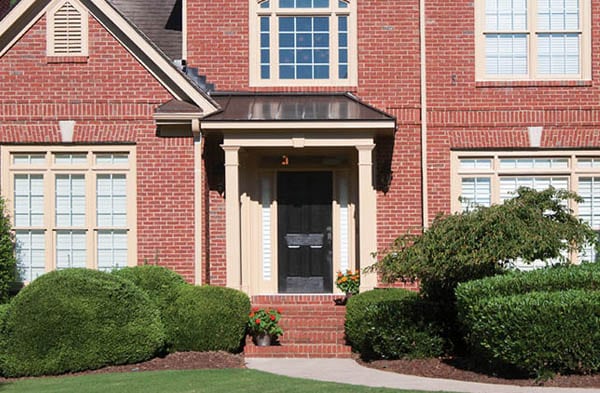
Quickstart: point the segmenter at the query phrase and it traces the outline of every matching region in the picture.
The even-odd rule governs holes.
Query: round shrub
[[[508,296],[490,297],[478,302],[472,316],[468,321],[469,341],[475,351],[491,362],[509,365],[533,375],[542,376],[549,372],[574,373],[588,373],[600,370],[600,293],[595,291],[578,290],[551,292],[537,292]]]
[[[112,274],[131,281],[139,288],[143,290],[149,297],[151,301],[155,303],[160,309],[164,309],[166,305],[170,304],[177,298],[178,292],[181,286],[186,285],[186,283],[182,276],[167,268],[161,266],[149,265],[141,265],[143,266],[127,267],[119,270],[115,270]]]
[[[5,376],[16,377],[55,374],[100,368],[104,366],[139,362],[152,358],[163,346],[165,335],[158,311],[146,295],[131,282],[110,274],[86,269],[67,269],[49,273],[37,279],[23,289],[9,304],[1,334],[6,339],[1,350],[3,357],[2,371]]]
[[[161,266],[149,265],[141,265],[143,266],[128,267],[118,270],[113,271],[112,274],[131,281],[139,288],[146,293],[160,312],[161,316],[166,332],[172,332],[174,328],[168,327],[169,321],[163,317],[165,311],[177,298],[181,287],[188,285],[185,281],[182,276],[167,268]],[[166,350],[171,352],[174,338],[167,335],[166,342]]]
[[[207,351],[222,350],[232,352],[238,351],[244,338],[247,319],[250,309],[250,302],[248,296],[240,291],[228,288],[209,286],[190,286],[180,288],[179,295],[175,301],[165,312],[164,316],[168,332],[168,336],[173,338],[173,343],[175,351]]]
[[[435,305],[420,298],[417,293],[408,290],[391,288],[389,289],[379,289],[365,292],[350,298],[347,305],[345,328],[347,339],[354,350],[358,351],[364,359],[385,358],[391,359],[398,358],[420,358],[436,356],[442,353],[444,341],[440,335],[439,328],[432,321],[436,311]]]

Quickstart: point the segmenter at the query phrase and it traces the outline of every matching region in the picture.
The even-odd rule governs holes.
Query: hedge
[[[584,264],[577,266],[573,265],[553,267],[528,271],[513,271],[504,275],[495,276],[467,282],[459,284],[456,292],[459,309],[462,302],[471,302],[475,300],[493,296],[522,294],[534,291],[554,291],[574,289],[600,290],[600,264]]]
[[[444,341],[440,334],[440,330],[433,321],[433,317],[438,310],[434,304],[423,300],[414,292],[403,289],[390,288],[368,291],[351,297],[347,305],[345,329],[347,339],[350,345],[366,359],[384,358],[388,359],[401,358],[417,358],[437,356],[442,353]]]
[[[3,375],[11,377],[56,374],[94,369],[105,366],[140,362],[154,357],[164,345],[165,335],[158,311],[146,294],[129,281],[104,272],[82,269],[67,269],[48,273],[35,280],[21,291],[8,306],[0,335],[5,338],[1,343],[2,362],[1,367]]]
[[[247,295],[242,292],[230,288],[207,286],[185,286],[180,289],[178,298],[165,311],[163,316],[167,327],[167,335],[173,338],[174,351],[211,351],[220,350],[235,352],[240,349],[245,335],[246,324],[250,308],[250,301]]]
[[[588,373],[600,370],[600,292],[584,290],[567,290],[552,292],[534,292],[509,296],[489,297],[476,302],[471,311],[471,317],[463,321],[469,333],[469,341],[474,351],[491,361],[512,366],[533,375],[541,376],[548,372],[575,373]]]

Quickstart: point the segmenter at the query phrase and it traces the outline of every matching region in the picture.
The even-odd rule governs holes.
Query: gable
[[[113,37],[112,45],[118,45],[129,53],[128,63],[119,64],[121,77],[131,78],[129,71],[131,66],[134,62],[143,67],[147,73],[163,86],[174,99],[189,102],[199,107],[199,114],[207,115],[218,111],[218,105],[206,94],[199,89],[195,84],[179,71],[161,51],[151,43],[109,3],[104,0],[82,0],[81,4],[89,13],[90,30],[92,21],[102,28]],[[38,25],[41,20],[45,20],[46,11],[57,4],[60,0],[22,0],[0,23],[0,61],[34,25]],[[89,62],[97,57],[91,52],[93,44],[90,36],[90,47]],[[103,48],[95,54],[101,57],[105,48]],[[118,58],[109,60],[116,62],[124,59]]]

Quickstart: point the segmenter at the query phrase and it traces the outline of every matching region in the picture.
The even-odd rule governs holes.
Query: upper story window
[[[250,0],[250,7],[252,18],[250,25],[250,82],[252,86],[321,86],[325,85],[336,86],[346,86],[357,85],[356,25],[356,1],[330,0],[270,0],[264,1]]]
[[[88,50],[87,38],[88,32],[88,19],[87,12],[76,0],[66,0],[68,1],[59,2],[56,6],[49,9],[46,16],[47,20],[47,52],[48,56],[88,56]]]
[[[481,0],[475,2],[476,24],[476,80],[589,80],[591,76],[591,0]]]

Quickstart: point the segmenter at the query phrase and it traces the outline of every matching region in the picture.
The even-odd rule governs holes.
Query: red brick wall
[[[188,0],[188,65],[198,68],[220,91],[351,91],[363,100],[384,110],[398,118],[398,129],[395,139],[396,148],[392,158],[393,181],[389,192],[378,194],[379,248],[386,247],[398,234],[421,225],[420,166],[419,90],[420,86],[418,61],[419,55],[418,3],[392,1],[362,0],[358,2],[358,86],[352,87],[318,88],[249,88],[248,15],[248,0],[218,0],[207,2]],[[222,196],[213,191],[207,201],[205,216],[209,219],[210,241],[207,259],[211,262],[213,280],[224,280],[224,262],[225,258],[224,237],[224,208]]]
[[[429,192],[429,204],[431,219],[438,211],[450,211],[450,148],[495,148],[528,147],[527,126],[544,126],[542,147],[600,147],[600,135],[596,127],[600,122],[600,112],[597,103],[600,99],[600,88],[596,82],[600,76],[598,68],[592,66],[592,82],[581,83],[563,82],[475,83],[474,12],[473,1],[465,0],[428,1],[427,10],[427,72],[429,136],[428,140]],[[600,62],[600,37],[597,29],[593,29],[592,65]],[[600,24],[600,3],[592,1],[593,26]]]
[[[194,277],[194,175],[193,142],[191,138],[158,138],[152,115],[156,107],[173,97],[94,19],[89,19],[89,59],[83,62],[47,63],[45,21],[43,17],[0,60],[0,142],[60,142],[58,120],[76,120],[74,140],[78,142],[135,142],[137,154],[138,263],[158,263],[174,269],[191,282]]]

